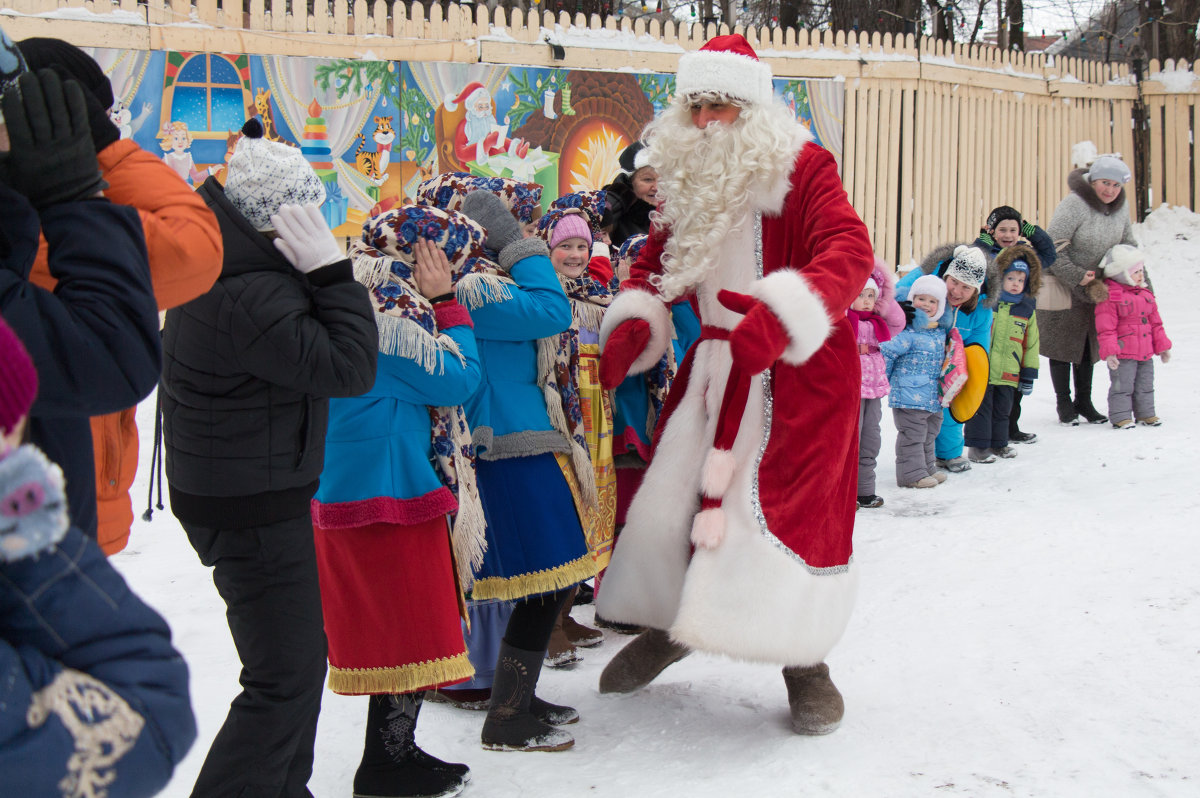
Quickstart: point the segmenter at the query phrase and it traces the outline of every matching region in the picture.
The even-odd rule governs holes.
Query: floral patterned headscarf
[[[458,210],[465,196],[472,191],[483,190],[498,195],[521,224],[528,224],[536,219],[541,210],[542,187],[535,183],[524,182],[509,178],[475,176],[468,173],[452,172],[437,175],[422,182],[417,188],[416,197],[417,202],[445,210]]]
[[[413,205],[401,205],[364,222],[362,239],[352,243],[349,252],[356,280],[368,288],[376,314],[381,354],[406,358],[422,366],[430,374],[443,373],[445,356],[463,357],[452,338],[438,331],[433,307],[416,286],[413,271],[415,260],[413,245],[419,238],[433,241],[447,255],[456,292],[465,284],[489,285],[488,280],[496,279],[497,290],[509,290],[494,275],[498,268],[483,257],[483,229],[460,213]],[[474,448],[463,407],[430,407],[431,438],[437,472],[443,484],[457,497],[458,505],[451,536],[457,573],[465,591],[471,586],[474,570],[483,564],[485,520],[474,477]]]
[[[577,209],[583,212],[587,218],[593,232],[599,231],[603,225],[608,201],[608,196],[606,190],[600,189],[598,190],[587,190],[566,194],[553,201],[550,205],[550,210],[547,215],[557,209]]]

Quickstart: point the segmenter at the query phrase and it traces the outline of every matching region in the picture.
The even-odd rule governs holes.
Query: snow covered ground
[[[884,448],[878,473],[883,509],[858,512],[855,555],[862,582],[856,614],[829,663],[848,706],[841,730],[825,738],[802,738],[789,732],[785,687],[778,669],[697,654],[670,668],[647,689],[629,696],[600,696],[596,682],[605,663],[629,638],[612,635],[572,671],[545,671],[538,693],[581,710],[574,749],[558,754],[486,753],[477,743],[483,716],[427,704],[418,731],[418,742],[432,754],[471,765],[474,779],[464,795],[491,798],[717,796],[1195,796],[1200,795],[1200,570],[1200,489],[1198,485],[1200,350],[1200,217],[1184,209],[1162,208],[1135,230],[1148,256],[1174,358],[1166,367],[1155,361],[1157,408],[1164,426],[1117,432],[1107,425],[1066,428],[1056,423],[1047,369],[1025,404],[1022,427],[1040,436],[1014,460],[979,466],[933,490],[894,489],[890,414],[885,412]],[[186,797],[237,687],[238,665],[218,595],[169,510],[135,524],[131,546],[113,560],[141,595],[167,616],[192,671],[192,692],[201,735],[164,796]],[[325,694],[311,789],[317,797],[347,796],[362,747],[365,700]],[[153,400],[141,407],[142,465],[134,494],[138,512],[147,493]],[[1108,380],[1100,365],[1093,398],[1103,411]],[[586,623],[592,616],[588,606],[575,612]]]

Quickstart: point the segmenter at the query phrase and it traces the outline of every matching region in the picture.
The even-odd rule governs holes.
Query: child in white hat
[[[1109,367],[1111,380],[1108,396],[1108,418],[1116,429],[1132,429],[1135,421],[1145,426],[1159,426],[1162,422],[1155,412],[1153,381],[1153,356],[1158,355],[1164,364],[1169,361],[1172,344],[1165,332],[1155,296],[1145,281],[1144,255],[1134,246],[1119,244],[1111,248],[1101,261],[1109,298],[1095,306],[1095,314],[1100,356]]]

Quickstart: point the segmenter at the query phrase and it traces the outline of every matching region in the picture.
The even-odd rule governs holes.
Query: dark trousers
[[[1012,408],[1009,415],[1008,436],[1011,441],[1020,431],[1018,423],[1021,413],[1021,405],[1022,395],[1018,390],[1014,394]]]
[[[965,445],[972,447],[985,449],[992,448],[1002,448],[1008,445],[1009,435],[1009,419],[1014,397],[1017,392],[1013,386],[989,385],[977,413],[965,424]]]
[[[307,783],[312,771],[316,730],[326,670],[326,647],[311,517],[307,516],[256,528],[229,530],[183,525],[202,563],[213,568],[213,581],[227,607],[227,622],[242,665],[240,680],[243,690],[232,702],[226,719],[211,746],[192,793],[193,798],[311,798]]]

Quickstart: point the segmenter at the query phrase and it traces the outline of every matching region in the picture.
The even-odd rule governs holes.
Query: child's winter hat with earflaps
[[[1144,267],[1145,258],[1143,253],[1133,245],[1117,244],[1106,253],[1101,262],[1104,277],[1109,278],[1128,286],[1133,286],[1134,284],[1129,275],[1138,266]]]

